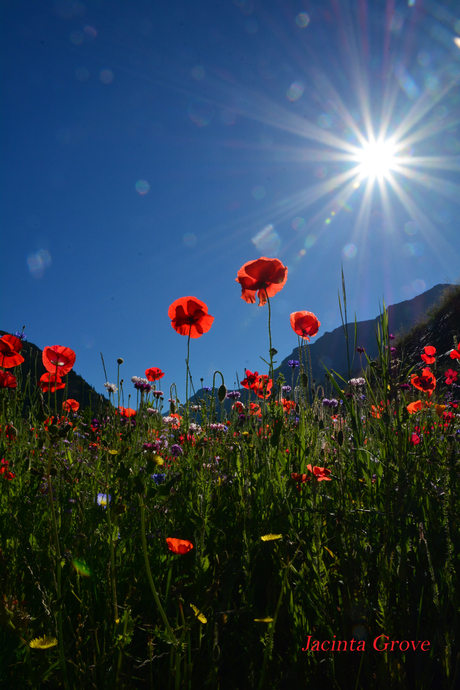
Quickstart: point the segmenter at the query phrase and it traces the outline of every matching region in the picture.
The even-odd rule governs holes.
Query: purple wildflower
[[[179,456],[183,455],[183,450],[181,446],[177,444],[173,444],[170,449],[171,454],[175,457],[179,457]]]
[[[228,393],[227,391],[227,396],[226,396],[228,399],[237,400],[241,397],[241,393],[238,391],[229,391]]]
[[[298,360],[289,360],[287,365],[293,369],[294,369],[300,366],[300,364]]]

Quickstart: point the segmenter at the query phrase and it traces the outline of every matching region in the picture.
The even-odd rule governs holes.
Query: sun
[[[382,179],[388,176],[391,170],[394,170],[397,162],[395,145],[391,141],[385,140],[373,140],[364,143],[361,150],[356,155],[356,160],[358,164],[356,173],[363,178],[377,178]]]

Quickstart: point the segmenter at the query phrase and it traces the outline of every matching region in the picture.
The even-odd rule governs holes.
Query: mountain
[[[460,291],[458,287],[447,284],[438,284],[429,290],[411,299],[387,307],[390,332],[397,336],[394,344],[412,364],[423,364],[419,357],[425,345],[434,345],[439,352],[450,352],[453,347],[452,335],[457,334],[460,339]],[[320,385],[325,386],[325,370],[322,363],[348,381],[348,368],[346,342],[343,325],[330,332],[327,332],[308,345],[311,361],[312,378],[316,386]],[[357,339],[354,345],[354,320],[346,325],[349,341],[351,376],[358,376],[367,362],[364,354],[361,360],[354,347],[364,347],[369,359],[378,359],[378,350],[376,336],[376,330],[380,315],[374,319],[363,321],[357,321]],[[287,385],[295,385],[299,374],[299,369],[292,370],[288,364],[288,360],[300,360],[298,346],[275,367],[275,380],[282,373]],[[200,390],[189,400],[192,404],[205,397],[205,392]],[[441,302],[449,305],[437,313],[436,308]],[[225,400],[226,410],[230,409],[231,401]],[[242,400],[249,392],[242,389]],[[220,409],[216,393],[216,410]],[[433,310],[437,315],[429,320]],[[257,400],[256,396],[251,396],[251,400]]]
[[[324,385],[325,377],[324,363],[329,370],[333,370],[348,381],[348,370],[346,342],[344,328],[340,326],[331,332],[326,332],[314,342],[308,344],[311,359],[312,379],[319,385]],[[390,333],[397,335],[410,330],[436,304],[442,295],[450,286],[446,284],[439,284],[424,293],[413,298],[387,307]],[[378,349],[376,337],[376,329],[380,318],[380,314],[375,319],[357,322],[357,331],[356,346],[354,342],[354,321],[346,325],[349,342],[349,348],[351,371],[351,376],[357,376],[362,369],[359,354],[355,351],[355,347],[361,347],[365,348],[367,356],[371,359],[376,359],[378,355]],[[283,360],[276,370],[276,374],[283,373],[287,384],[291,385],[292,370],[288,365],[288,360],[299,360],[299,348],[295,348],[290,355]],[[366,366],[366,360],[363,354],[362,365]]]
[[[18,386],[21,379],[21,389],[25,396],[23,408],[23,414],[26,414],[27,406],[30,406],[30,397],[26,390],[28,376],[30,375],[30,391],[33,399],[37,386],[37,382],[46,371],[42,361],[42,350],[32,343],[28,342],[23,342],[21,354],[24,358],[24,362],[16,368],[6,369],[18,378]],[[105,405],[110,403],[105,397],[98,394],[93,387],[86,382],[82,377],[71,370],[67,376],[63,377],[63,381],[68,383],[68,390],[62,389],[57,391],[57,398],[58,410],[62,410],[62,402],[67,398],[76,399],[80,404],[80,409],[84,410],[86,406],[91,406],[92,411],[97,411],[100,404]],[[51,405],[54,406],[54,392],[50,397]],[[4,331],[0,330],[0,338],[7,333]],[[48,394],[44,393],[46,403]]]

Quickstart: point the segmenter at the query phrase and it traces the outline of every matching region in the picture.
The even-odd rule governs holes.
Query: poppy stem
[[[273,350],[272,346],[271,327],[271,308],[270,301],[268,295],[266,287],[265,291],[268,307],[268,321],[269,343],[270,367],[270,377],[273,383],[274,374],[273,365]]]
[[[190,340],[192,324],[190,324],[187,344],[187,348],[186,371],[186,404],[185,409],[186,431],[186,435],[188,430],[189,410],[188,390],[189,374],[189,356]]]

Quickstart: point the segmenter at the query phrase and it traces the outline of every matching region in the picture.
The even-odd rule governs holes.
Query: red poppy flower
[[[326,480],[327,481],[331,481],[331,478],[329,476],[331,473],[331,471],[325,468],[314,466],[313,469],[310,464],[306,466],[308,470],[313,473],[317,480],[320,481]]]
[[[164,376],[164,372],[162,372],[160,368],[155,367],[151,367],[145,371],[146,378],[150,381],[155,381],[160,379]]]
[[[65,388],[65,383],[61,379],[59,375],[57,376],[54,374],[48,373],[44,373],[40,378],[39,382],[37,382],[39,386],[43,392],[49,392],[53,393],[57,390]]]
[[[252,389],[255,384],[256,386],[259,379],[258,371],[253,373],[248,370],[246,370],[246,377],[245,379],[241,381],[241,385],[244,387],[248,389]]]
[[[296,405],[295,401],[282,398],[281,403],[285,412],[289,413],[290,411],[296,407]]]
[[[428,364],[431,364],[435,362],[435,358],[434,356],[436,352],[436,348],[432,346],[426,346],[424,349],[425,354],[422,354],[421,357],[424,362]]]
[[[119,409],[121,415],[125,417],[132,417],[136,415],[136,410],[135,410],[131,408],[125,408],[121,406],[117,409]]]
[[[0,388],[17,388],[17,380],[15,376],[9,372],[4,371],[0,369]]]
[[[249,303],[255,303],[256,299],[256,291],[259,298],[259,306],[263,306],[266,302],[268,297],[272,297],[283,288],[287,280],[288,269],[277,259],[271,259],[262,257],[257,260],[248,262],[242,266],[237,275],[236,281],[239,282],[242,288],[241,298]]]
[[[205,333],[209,331],[215,318],[208,314],[208,308],[206,304],[194,297],[184,297],[177,300],[171,304],[168,311],[168,315],[171,320],[171,325],[179,334],[193,338],[201,337]]]
[[[311,337],[316,335],[319,329],[320,323],[316,316],[312,312],[306,311],[298,311],[290,314],[290,319],[291,327],[299,336],[308,341]]]
[[[249,413],[250,415],[254,415],[260,417],[262,416],[262,412],[260,407],[261,406],[257,404],[252,402],[250,404],[250,408]]]
[[[174,538],[168,538],[166,539],[169,550],[176,554],[185,554],[194,548],[193,544],[187,540],[183,540]]]
[[[413,414],[419,411],[423,408],[423,404],[421,400],[417,400],[417,401],[411,403],[407,405],[407,409],[409,413],[409,414]]]
[[[2,459],[0,465],[0,475],[4,475],[7,480],[11,481],[15,476],[8,468],[9,462],[4,459]]]
[[[410,438],[409,441],[411,445],[418,445],[420,442],[420,438],[416,433],[412,433]]]
[[[271,380],[268,375],[261,375],[255,383],[250,387],[258,397],[264,399],[270,397],[273,384],[272,378]]]
[[[453,359],[460,359],[460,344],[459,342],[457,349],[458,350],[452,350],[450,353],[450,357]],[[1,361],[0,363],[1,365]]]
[[[450,385],[457,380],[458,375],[457,372],[451,369],[448,369],[444,374],[446,378],[446,385]]]
[[[72,368],[75,362],[76,358],[75,352],[71,348],[60,346],[52,346],[50,347],[45,347],[42,354],[42,360],[46,370],[52,374],[56,373],[60,376],[66,375]]]
[[[24,358],[19,354],[22,347],[22,341],[13,335],[5,334],[0,340],[0,366],[7,368],[11,368],[17,366],[23,362],[24,362]]]
[[[310,476],[306,474],[292,473],[291,478],[297,483],[297,487],[296,487],[299,493],[301,493],[301,484],[307,482],[311,480]]]
[[[64,410],[68,411],[72,410],[76,412],[79,409],[80,405],[76,400],[72,399],[68,399],[64,401],[63,400],[62,406]]]
[[[414,387],[420,390],[427,392],[430,397],[436,386],[436,378],[428,368],[424,368],[420,377],[414,374],[411,378],[411,382]]]
[[[239,402],[241,401],[236,401],[232,406],[232,410],[236,410],[239,414],[243,413],[245,408],[244,407],[243,403]]]

